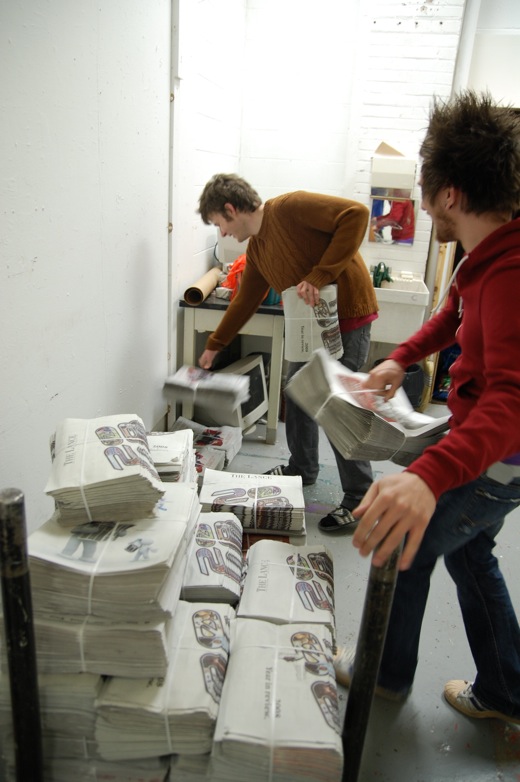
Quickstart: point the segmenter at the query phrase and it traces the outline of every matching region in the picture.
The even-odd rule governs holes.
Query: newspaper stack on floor
[[[201,483],[206,469],[220,470],[224,470],[226,459],[226,455],[225,451],[219,450],[210,446],[206,446],[195,449],[195,466],[198,480]]]
[[[44,758],[45,779],[54,782],[103,782],[169,782],[170,758],[152,758],[136,761],[107,762],[99,759],[94,760],[90,759],[85,760],[63,759],[48,756]],[[13,776],[5,782],[16,782],[13,770]]]
[[[53,517],[29,536],[28,547],[34,609],[37,614],[71,614],[81,618],[95,616],[118,622],[142,622],[167,620],[171,615],[179,598],[186,565],[186,553],[192,542],[200,510],[196,487],[193,483],[171,486],[159,502],[153,518],[114,523],[98,521],[86,522],[66,529]]]
[[[276,780],[291,782],[340,782],[342,771],[342,743],[337,691],[332,662],[332,637],[325,625],[313,624],[280,625],[249,619],[237,619],[231,626],[231,653],[215,732],[211,763],[211,779],[215,782],[269,782]]]
[[[173,620],[166,622],[120,623],[88,617],[81,623],[66,615],[52,619],[36,616],[34,620],[38,670],[44,674],[67,673],[92,673],[133,678],[165,675],[168,663],[168,649],[171,644],[170,636],[174,633]],[[6,660],[2,656],[2,671],[8,670]]]
[[[304,300],[297,295],[296,287],[292,287],[282,292],[285,332],[285,359],[294,362],[305,362],[310,359],[314,350],[321,348],[326,350],[328,354],[337,359],[343,355],[343,347],[339,325],[337,306],[337,285],[327,285],[320,289],[320,298],[318,304],[314,306],[307,305]]]
[[[102,685],[101,676],[86,674],[47,676],[41,674],[38,678],[39,699],[44,757],[83,758],[93,758],[98,757],[95,735],[95,700],[98,696]],[[9,761],[14,763],[14,737],[10,729],[2,731],[1,744]],[[8,677],[3,675],[1,680],[0,695],[0,707],[3,714],[10,709]]]
[[[240,586],[243,568],[242,542],[243,532],[240,522],[234,514],[228,513],[209,512],[200,514],[196,533],[190,549],[181,595],[184,600],[193,601],[229,602],[233,604],[237,602],[240,596]]]
[[[206,470],[200,494],[200,499],[203,511],[219,511],[235,513],[245,530],[251,533],[262,533],[300,535],[305,534],[305,506],[301,476],[289,476],[244,474]]]
[[[233,411],[249,399],[249,377],[245,375],[237,375],[230,373],[211,372],[197,367],[185,365],[167,378],[165,384],[167,391],[177,401],[191,401],[196,402],[202,406],[208,408]]]
[[[121,414],[93,419],[66,419],[59,424],[51,440],[52,465],[45,492],[53,497],[60,512],[60,524],[69,525],[91,520],[102,521],[120,521],[150,516],[156,503],[165,491],[150,454],[143,422],[134,414]]]
[[[205,755],[172,755],[170,763],[170,773],[169,782],[206,782],[211,779],[210,770],[210,754]]]
[[[231,606],[224,604],[187,603],[180,601],[174,620],[177,631],[173,640],[168,671],[164,678],[135,681],[113,678],[106,681],[97,702],[96,736],[101,756],[108,760],[148,757],[170,754],[204,754],[210,751],[228,659],[229,647],[229,624],[235,613]]]
[[[153,461],[160,477],[163,482],[177,482],[196,481],[194,470],[195,462],[193,440],[193,431],[186,429],[173,432],[152,432],[147,435],[148,444]]]
[[[175,431],[189,429],[193,430],[193,445],[197,452],[206,447],[225,452],[225,461],[224,466],[228,465],[240,450],[243,440],[242,431],[239,427],[225,426],[206,426],[180,416],[173,426],[171,431]]]
[[[247,552],[244,570],[243,589],[236,616],[261,619],[276,623],[289,623],[300,622],[325,624],[334,633],[334,591],[332,555],[324,545],[299,546],[279,541],[259,540],[253,544]]]
[[[386,404],[375,391],[362,389],[361,382],[367,378],[366,374],[352,372],[338,362],[330,358],[324,349],[315,352],[311,360],[290,379],[285,391],[305,412],[319,423],[334,446],[346,459],[390,460],[397,464],[406,466],[414,461],[426,448],[439,440],[447,430],[450,416],[435,418],[415,412],[402,388]]]

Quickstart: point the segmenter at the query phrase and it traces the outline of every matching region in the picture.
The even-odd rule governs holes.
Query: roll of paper
[[[192,306],[200,305],[209,295],[215,288],[218,284],[220,272],[219,267],[213,267],[207,272],[193,285],[187,288],[184,294],[184,299],[186,303]]]

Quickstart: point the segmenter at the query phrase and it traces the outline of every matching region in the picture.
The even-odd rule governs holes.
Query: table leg
[[[281,387],[283,356],[284,332],[284,317],[273,317],[272,347],[271,358],[268,403],[268,409],[266,433],[266,444],[272,444],[276,443],[279,414]]]

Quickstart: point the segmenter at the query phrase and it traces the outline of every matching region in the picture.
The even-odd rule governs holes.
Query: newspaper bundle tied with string
[[[245,375],[236,375],[232,373],[218,372],[212,372],[196,367],[185,365],[168,377],[165,382],[166,389],[170,391],[178,402],[188,401],[195,402],[207,408],[233,411],[249,399],[249,377]]]
[[[285,336],[285,359],[292,362],[308,362],[314,351],[320,348],[324,349],[334,358],[339,359],[343,354],[343,347],[339,325],[337,305],[337,285],[327,285],[320,289],[320,298],[317,305],[311,306],[298,296],[295,286],[282,291],[284,314]]]
[[[164,487],[160,479],[149,450],[144,424],[138,416],[132,413],[89,419],[66,418],[60,423],[51,439],[51,454],[53,458],[50,475],[44,491],[55,499],[60,523],[66,526],[84,521],[120,521],[151,516],[156,503],[164,493]]]

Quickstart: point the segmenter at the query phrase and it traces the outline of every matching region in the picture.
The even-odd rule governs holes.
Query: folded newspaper
[[[294,362],[305,362],[309,360],[314,350],[321,348],[326,350],[333,358],[340,358],[343,354],[343,346],[339,326],[337,306],[337,285],[327,285],[320,289],[320,298],[318,304],[314,306],[307,305],[304,300],[297,295],[295,286],[287,289],[282,292],[285,332],[285,359]]]
[[[193,431],[188,429],[172,432],[150,432],[147,436],[148,444],[154,464],[162,481],[172,482],[192,480],[196,480],[196,476],[189,473],[194,471],[194,458]]]
[[[238,453],[242,445],[243,439],[242,431],[240,427],[227,426],[207,426],[185,418],[181,416],[177,418],[170,431],[175,432],[180,430],[191,429],[193,433],[193,445],[196,451],[209,447],[223,452],[225,456],[224,466],[226,467]]]
[[[415,412],[402,388],[386,403],[375,390],[366,389],[361,385],[368,375],[351,371],[330,357],[325,350],[321,349],[314,353],[310,361],[293,376],[286,387],[286,393],[311,417],[319,423],[334,446],[346,459],[390,460],[399,465],[408,466],[429,446],[437,442],[449,428],[449,415],[437,418]]]
[[[245,375],[237,375],[230,373],[211,372],[197,367],[184,365],[164,381],[167,389],[177,401],[193,401],[205,407],[223,409],[233,411],[249,399],[249,377]]]
[[[135,414],[120,414],[92,419],[65,418],[57,427],[51,441],[52,465],[45,492],[53,497],[60,512],[60,524],[74,524],[85,521],[121,521],[150,515],[156,503],[165,491],[150,454],[144,424]]]
[[[211,761],[211,779],[215,782],[271,782],[278,779],[287,782],[337,782],[341,779],[343,758],[338,698],[332,660],[332,640],[330,632],[323,624],[303,624],[279,625],[251,619],[236,619],[231,626],[231,652],[215,732]]]
[[[97,717],[95,733],[101,757],[111,760],[158,756],[175,753],[192,754],[204,754],[210,751],[228,661],[230,622],[235,613],[231,606],[224,604],[187,603],[180,601],[173,621],[177,629],[170,652],[170,663],[165,677],[139,680],[112,678],[107,680],[96,702]]]
[[[186,571],[181,593],[182,599],[192,601],[228,602],[233,604],[237,602],[240,596],[240,585],[242,580],[243,566],[242,544],[243,530],[238,518],[232,513],[209,512],[200,514],[198,526],[189,551]]]
[[[207,469],[204,475],[200,496],[203,512],[215,511],[230,512],[236,515],[245,530],[251,533],[289,534],[296,536],[305,534],[305,504],[301,476],[280,476],[260,474],[245,474],[215,471]]]
[[[324,624],[334,633],[334,597],[333,562],[331,552],[323,545],[300,546],[279,541],[259,540],[250,547],[247,553],[244,568],[243,590],[237,612],[238,617],[256,618],[276,623],[289,623],[302,622]]]
[[[73,614],[80,620],[90,615],[110,619],[116,622],[140,622],[164,620],[171,616],[179,597],[186,566],[186,553],[191,545],[198,520],[200,507],[195,483],[170,486],[151,518],[116,523],[93,521],[65,528],[53,517],[29,536],[28,547],[34,609],[37,614]]]

